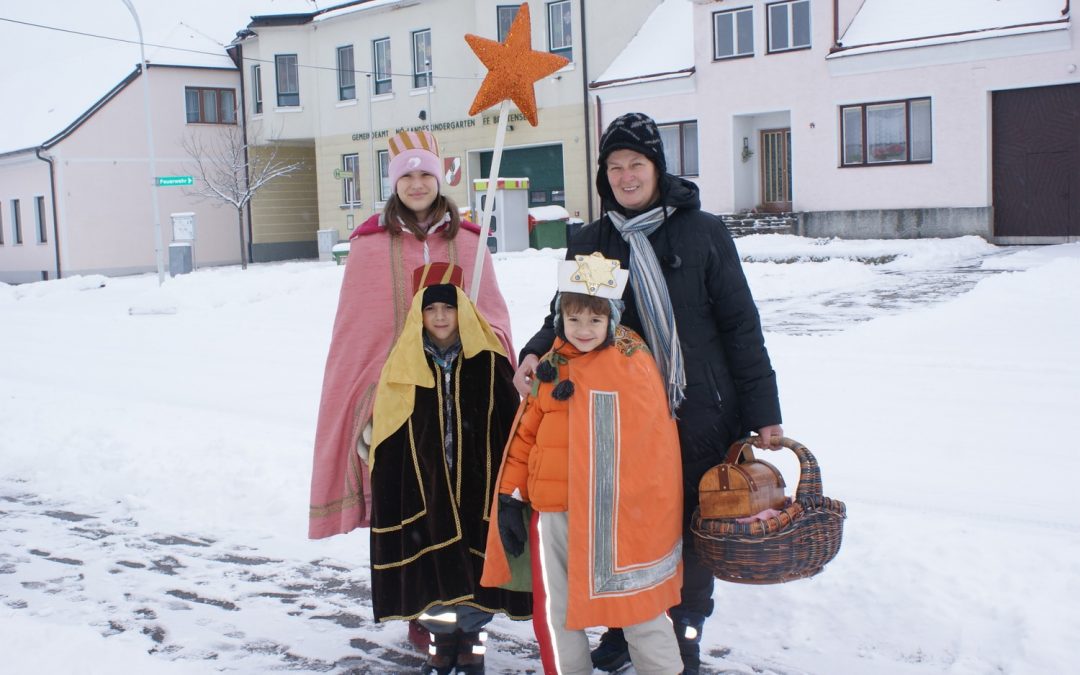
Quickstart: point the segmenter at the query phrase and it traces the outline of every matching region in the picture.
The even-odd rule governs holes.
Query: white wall
[[[990,205],[990,91],[1080,81],[1080,52],[1062,31],[852,56],[826,58],[833,40],[832,2],[812,2],[812,49],[765,55],[765,1],[739,3],[754,8],[755,57],[723,61],[712,61],[712,12],[733,7],[712,3],[695,5],[695,60],[697,67],[698,110],[706,111],[699,121],[701,176],[704,208],[722,213],[746,206],[735,197],[745,189],[745,181],[736,175],[741,134],[732,133],[735,117],[789,110],[792,133],[793,209],[799,211],[957,207],[985,207]],[[840,104],[867,103],[927,96],[932,99],[933,161],[929,164],[839,168]]]

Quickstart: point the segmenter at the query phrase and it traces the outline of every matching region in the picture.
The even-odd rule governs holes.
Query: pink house
[[[714,212],[769,211],[794,212],[800,232],[810,236],[907,237],[978,235],[998,243],[1053,243],[1080,238],[1080,43],[1074,34],[1068,0],[731,0],[665,0],[653,20],[670,24],[661,11],[682,12],[683,20],[651,54],[677,52],[684,37],[694,46],[689,60],[655,67],[648,51],[632,44],[591,87],[603,124],[631,109],[649,113],[679,139],[682,173],[702,186],[703,207]]]
[[[156,271],[154,218],[140,69],[136,69],[64,130],[37,146],[0,154],[0,232],[0,281],[14,283],[90,273],[120,275]],[[162,177],[188,175],[192,163],[182,146],[186,134],[227,134],[236,128],[235,111],[239,77],[235,69],[150,66],[151,114],[154,120],[156,171]],[[186,223],[195,218],[194,258],[199,266],[239,263],[240,245],[236,212],[190,194],[183,186],[157,186],[160,224],[165,248],[174,241],[173,214]],[[185,241],[188,233],[181,229],[174,233]]]

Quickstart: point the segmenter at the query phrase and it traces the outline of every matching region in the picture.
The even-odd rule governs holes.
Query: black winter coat
[[[668,286],[683,354],[687,381],[686,398],[677,412],[682,455],[688,519],[697,503],[698,482],[705,471],[721,461],[730,443],[753,430],[781,422],[776,380],[765,345],[758,313],[747,284],[735,245],[721,219],[701,210],[696,184],[665,174],[661,180],[661,202],[676,209],[649,238],[657,255]],[[630,248],[606,216],[581,228],[568,244],[567,259],[599,250],[606,258],[619,259],[624,269],[629,269]],[[553,306],[540,331],[527,343],[520,355],[547,353],[554,341]],[[625,306],[621,323],[644,335],[632,290],[624,293]]]

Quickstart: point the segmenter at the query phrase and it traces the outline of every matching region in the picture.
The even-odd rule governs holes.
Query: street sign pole
[[[134,19],[138,32],[140,52],[140,62],[143,96],[143,102],[149,157],[149,170],[151,178],[155,176],[156,170],[155,152],[153,138],[152,117],[150,112],[149,75],[149,64],[145,57],[145,49],[140,20],[131,0],[122,0]],[[164,262],[163,258],[164,254],[157,191],[152,188],[151,192],[154,226],[156,268],[158,275],[159,286],[163,284],[165,279]]]

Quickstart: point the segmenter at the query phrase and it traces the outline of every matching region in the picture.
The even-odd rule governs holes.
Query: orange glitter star
[[[533,127],[538,125],[534,86],[535,82],[553,73],[568,63],[568,59],[551,53],[531,50],[531,24],[528,3],[522,3],[504,43],[469,34],[464,38],[488,71],[468,113],[473,115],[507,99],[511,99]]]

